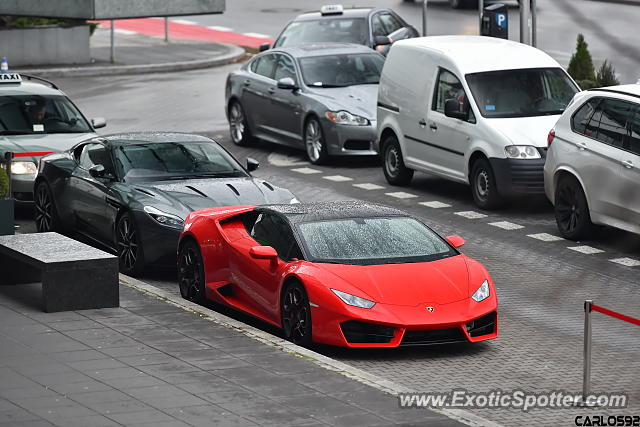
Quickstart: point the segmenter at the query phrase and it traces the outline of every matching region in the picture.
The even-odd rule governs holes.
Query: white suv
[[[625,85],[585,91],[577,94],[548,136],[549,146],[544,172],[546,195],[554,205],[557,224],[560,232],[566,238],[578,240],[587,236],[593,223],[607,225],[640,234],[640,85]]]

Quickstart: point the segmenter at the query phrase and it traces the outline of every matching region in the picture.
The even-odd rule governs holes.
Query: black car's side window
[[[386,30],[380,18],[380,14],[378,13],[372,16],[372,31],[373,37],[382,36],[386,36],[387,34]]]
[[[274,72],[275,60],[275,55],[271,54],[266,54],[268,55],[264,55],[257,59],[255,68],[252,63],[252,71],[257,74],[268,78],[272,78]]]
[[[296,71],[295,66],[293,60],[289,56],[280,54],[278,55],[278,59],[274,76],[274,79],[277,80],[288,77],[293,79],[297,84]]]
[[[380,14],[380,18],[385,27],[387,31],[387,35],[392,33],[404,27],[401,22],[394,16],[390,13],[386,12]]]
[[[273,247],[277,252],[279,257],[284,260],[288,260],[301,257],[300,251],[294,237],[292,230],[286,221],[276,215],[265,213],[261,213],[254,224],[250,233],[253,239],[261,245]]]
[[[106,173],[113,174],[114,169],[110,154],[104,145],[96,143],[90,143],[81,147],[78,160],[80,167],[87,170],[96,165],[103,165]]]

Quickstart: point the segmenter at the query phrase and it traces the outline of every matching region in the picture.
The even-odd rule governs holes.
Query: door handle
[[[276,89],[272,87],[273,88],[269,88],[268,91],[271,95],[272,94],[274,93]]]
[[[436,124],[434,123],[430,123],[429,126],[432,131],[437,131],[438,128]]]
[[[625,160],[621,162],[624,167],[630,169],[634,167],[634,165],[632,161],[630,160]]]
[[[249,86],[251,82],[252,81],[248,79],[246,80],[245,80],[243,84],[246,86]]]
[[[426,125],[426,121],[423,119],[422,119],[418,122],[421,128],[424,128]]]
[[[582,142],[579,142],[576,144],[580,150],[587,150],[587,148],[588,148],[586,143]]]

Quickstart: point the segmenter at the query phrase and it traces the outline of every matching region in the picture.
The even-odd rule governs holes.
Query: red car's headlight
[[[471,297],[473,299],[477,302],[479,302],[489,297],[490,295],[490,289],[488,281],[486,279],[474,293]]]
[[[330,290],[341,299],[345,304],[357,307],[369,309],[373,307],[376,303],[372,301],[356,296],[340,291],[333,289]]]

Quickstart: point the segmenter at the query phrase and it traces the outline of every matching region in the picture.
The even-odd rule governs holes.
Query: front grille
[[[418,330],[406,331],[400,346],[416,345],[427,345],[463,342],[467,341],[467,340],[463,332],[460,328],[452,328],[448,329]]]
[[[511,162],[510,166],[510,170],[513,189],[519,192],[526,193],[544,193],[544,176],[543,169],[544,163],[525,161],[516,160]]]
[[[486,315],[471,322],[467,322],[467,331],[471,337],[476,337],[491,334],[495,332],[495,329],[497,317],[496,311],[491,313]]]
[[[347,140],[344,144],[344,148],[348,150],[370,150],[371,148],[371,141],[365,140]]]
[[[356,321],[348,321],[341,324],[340,327],[348,343],[389,343],[393,338],[395,334],[395,328],[374,324]]]

